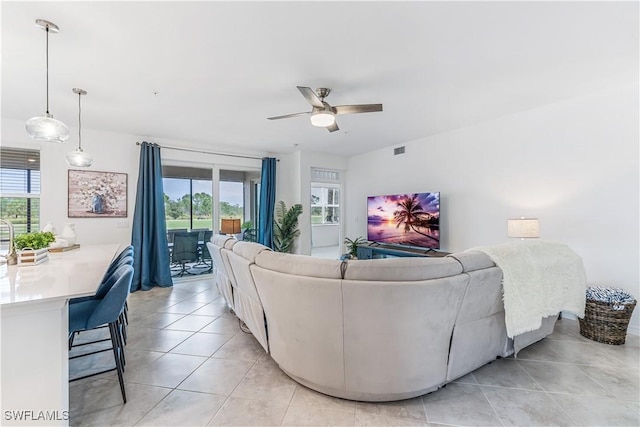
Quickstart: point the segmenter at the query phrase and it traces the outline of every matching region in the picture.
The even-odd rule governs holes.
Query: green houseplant
[[[33,232],[29,233],[26,233],[19,235],[14,238],[14,246],[16,250],[21,250],[26,248],[35,249],[33,250],[42,249],[48,247],[51,242],[55,241],[55,235],[51,232]]]
[[[289,210],[283,201],[279,201],[276,205],[275,210],[275,215],[273,225],[273,249],[278,252],[291,253],[295,239],[300,233],[298,227],[298,216],[302,213],[303,209],[301,204],[295,204]]]
[[[363,244],[367,242],[368,241],[361,236],[360,236],[353,240],[349,238],[345,238],[344,243],[348,252],[347,252],[352,258],[356,258],[357,256],[357,246],[361,244]]]

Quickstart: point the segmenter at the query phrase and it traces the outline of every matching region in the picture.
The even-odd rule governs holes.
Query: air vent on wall
[[[394,155],[404,154],[405,152],[405,146],[401,146],[401,147],[394,148]]]

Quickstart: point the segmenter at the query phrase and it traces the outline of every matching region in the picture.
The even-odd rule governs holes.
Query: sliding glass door
[[[219,174],[220,178],[219,189],[219,222],[223,219],[240,219],[242,231],[255,229],[257,225],[257,213],[259,192],[255,191],[259,185],[260,173],[256,171],[231,170],[221,169]]]
[[[213,202],[211,170],[195,168],[163,166],[163,184],[167,230],[213,230]]]

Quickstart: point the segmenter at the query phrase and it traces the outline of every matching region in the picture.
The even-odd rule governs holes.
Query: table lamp
[[[526,238],[539,238],[539,222],[537,218],[528,218],[522,217],[518,219],[507,219],[507,237],[521,238],[522,241]]]
[[[222,218],[221,221],[221,234],[233,235],[241,232],[241,220],[238,218]]]

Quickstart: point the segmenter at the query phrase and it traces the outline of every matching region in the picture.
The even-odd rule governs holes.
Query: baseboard
[[[214,276],[213,274],[195,274],[197,275],[192,275],[178,276],[172,277],[174,284],[194,281],[211,280],[215,277]]]
[[[562,311],[564,312],[561,312],[561,317],[564,319],[578,320],[578,317],[572,313],[566,312]]]

